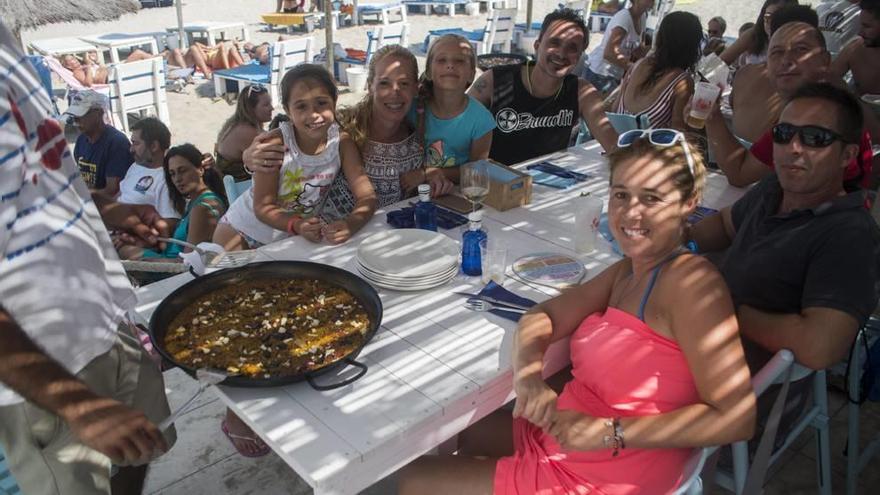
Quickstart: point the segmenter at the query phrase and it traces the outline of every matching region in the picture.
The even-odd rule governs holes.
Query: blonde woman
[[[409,50],[399,45],[391,45],[380,48],[374,55],[368,68],[368,94],[354,106],[340,110],[339,120],[344,129],[349,133],[361,152],[366,174],[371,179],[380,208],[397,202],[408,196],[420,183],[430,182],[434,196],[451,192],[452,184],[438,168],[425,168],[423,140],[408,117],[418,91],[418,71],[416,59]],[[343,181],[337,180],[332,187],[322,215],[328,221],[345,216],[354,204],[354,198]]]
[[[263,132],[265,123],[272,119],[272,102],[268,91],[264,86],[256,85],[251,85],[241,90],[234,114],[224,123],[218,135],[215,149],[216,157],[216,168],[223,175],[231,175],[237,183],[251,178],[243,166],[242,153],[249,146],[256,136]]]

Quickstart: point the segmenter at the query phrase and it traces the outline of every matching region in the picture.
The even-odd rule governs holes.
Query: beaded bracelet
[[[619,454],[619,450],[625,449],[624,432],[618,416],[605,421],[605,425],[611,429],[611,435],[605,435],[603,438],[604,447],[612,449],[612,456],[615,457]]]

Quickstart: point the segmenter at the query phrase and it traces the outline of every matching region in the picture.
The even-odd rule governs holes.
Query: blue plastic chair
[[[240,182],[235,182],[233,176],[229,175],[224,175],[223,180],[224,187],[229,205],[231,205],[238,197],[252,186],[252,180],[247,180]]]

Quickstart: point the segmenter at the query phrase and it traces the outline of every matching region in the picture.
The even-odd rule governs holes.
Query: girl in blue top
[[[424,110],[423,116],[419,116],[419,127],[424,129],[427,167],[440,167],[451,181],[458,182],[460,165],[471,161],[488,158],[495,122],[491,113],[480,103],[465,93],[475,78],[476,64],[476,55],[469,41],[460,35],[446,34],[435,41],[428,51],[426,69],[421,78],[421,90],[424,99],[420,107]]]
[[[182,215],[172,237],[175,239],[195,244],[202,242],[210,242],[218,221],[226,209],[226,200],[223,185],[219,175],[213,168],[202,166],[202,153],[193,145],[189,143],[170,148],[166,154],[163,165],[166,183],[174,186],[167,189],[175,209]],[[178,253],[191,251],[177,244],[167,243],[164,250],[158,251],[132,246],[123,246],[119,248],[120,256],[129,259],[140,259],[162,261],[181,261]]]

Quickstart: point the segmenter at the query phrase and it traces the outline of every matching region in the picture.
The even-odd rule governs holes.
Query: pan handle
[[[343,361],[347,364],[356,367],[360,369],[356,375],[340,382],[328,385],[321,385],[316,383],[313,377],[309,374],[306,375],[306,380],[315,390],[322,391],[327,391],[339,388],[350,384],[356,381],[365,375],[368,370],[368,366],[350,358],[344,358]]]

